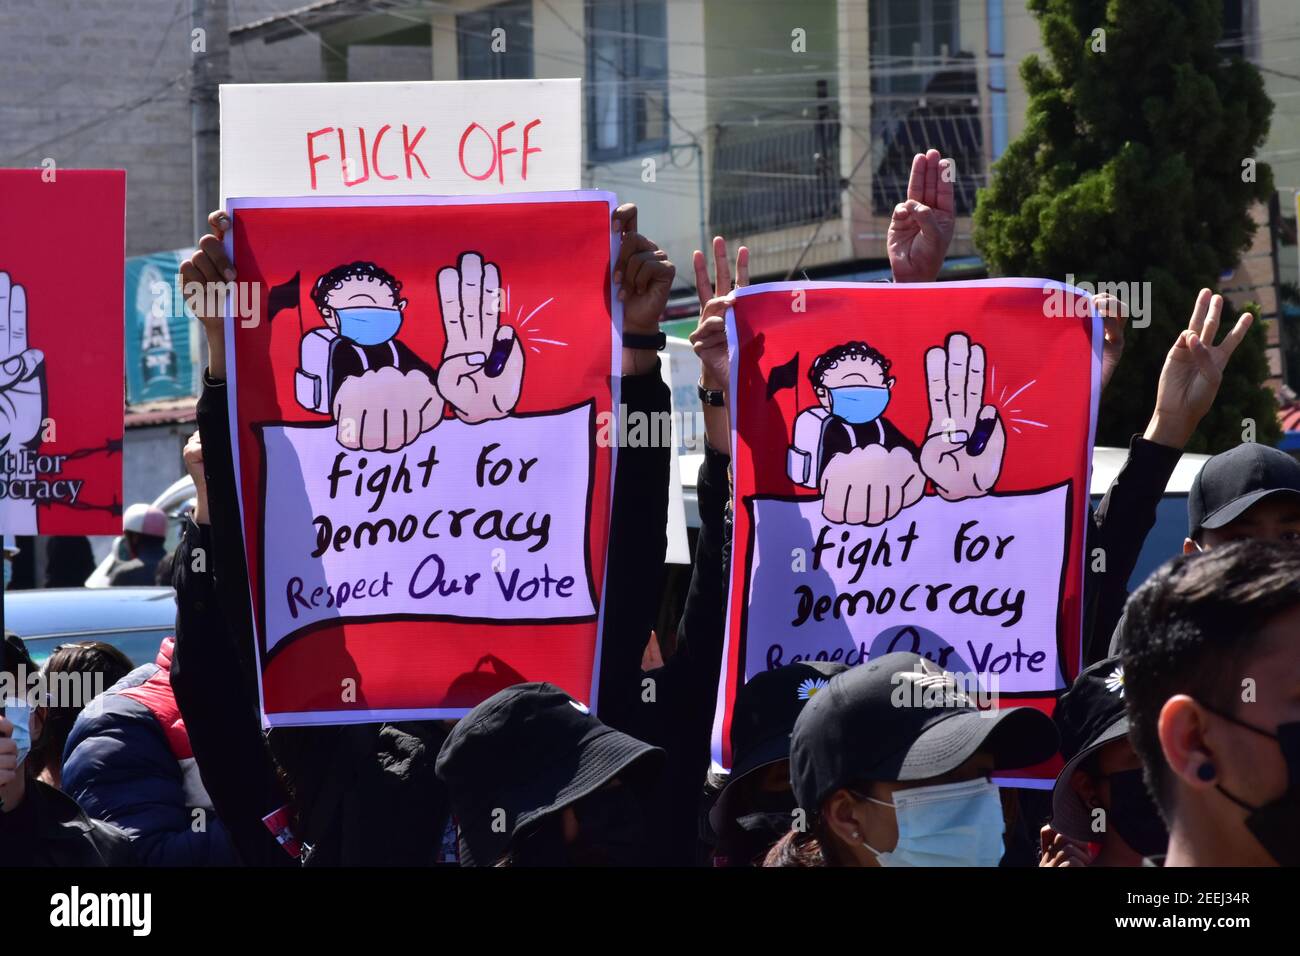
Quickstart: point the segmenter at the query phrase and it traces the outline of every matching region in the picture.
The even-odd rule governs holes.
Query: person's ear
[[[38,740],[44,727],[48,711],[48,707],[43,706],[34,707],[30,712],[29,721],[29,735],[32,741]]]
[[[1090,774],[1082,770],[1075,770],[1069,781],[1070,788],[1088,808],[1094,808],[1100,805],[1098,794],[1098,788],[1094,779]]]
[[[861,845],[864,825],[861,819],[861,809],[856,799],[846,790],[840,789],[833,793],[825,805],[822,816],[826,826],[842,843],[855,847]]]
[[[402,299],[397,302],[397,307],[399,311],[403,311],[407,307],[408,300]]]
[[[1200,705],[1191,696],[1180,694],[1168,699],[1162,707],[1157,720],[1157,730],[1164,760],[1171,771],[1178,776],[1183,785],[1193,790],[1205,790],[1213,786],[1218,775],[1214,751],[1206,736],[1204,716]]]
[[[1198,544],[1191,538],[1189,537],[1184,539],[1183,548],[1183,553],[1184,555],[1195,553],[1200,550]]]
[[[331,319],[334,315],[334,311],[331,307],[324,305],[319,307],[320,314],[326,319]]]
[[[886,381],[886,387],[889,389],[893,389],[896,379],[897,378],[890,376]]]

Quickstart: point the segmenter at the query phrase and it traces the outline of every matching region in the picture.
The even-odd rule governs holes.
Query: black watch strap
[[[725,393],[721,390],[714,390],[706,389],[702,383],[697,383],[698,394],[701,401],[704,405],[714,407],[721,407],[725,406]]]
[[[664,331],[653,334],[624,333],[622,340],[623,348],[642,349],[658,351],[662,351],[666,346],[667,335]]]

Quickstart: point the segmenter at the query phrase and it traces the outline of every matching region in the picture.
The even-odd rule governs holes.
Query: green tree
[[[1256,68],[1237,57],[1228,58],[1216,47],[1222,20],[1220,0],[1028,0],[1040,24],[1046,55],[1026,57],[1020,69],[1029,97],[1025,128],[997,163],[989,186],[980,192],[975,215],[975,242],[994,275],[1074,276],[1079,282],[1149,282],[1148,327],[1128,329],[1126,353],[1106,392],[1098,422],[1098,443],[1123,446],[1146,425],[1165,353],[1185,324],[1200,287],[1215,287],[1221,273],[1235,266],[1253,236],[1252,204],[1267,201],[1273,189],[1271,170],[1251,158],[1267,134],[1273,107]],[[1268,376],[1263,325],[1257,322],[1228,365],[1218,399],[1187,449],[1218,452],[1242,441],[1243,419],[1254,420],[1257,440],[1273,444],[1279,436],[1274,394],[1263,384]],[[1225,305],[1223,327],[1230,328],[1238,312]]]

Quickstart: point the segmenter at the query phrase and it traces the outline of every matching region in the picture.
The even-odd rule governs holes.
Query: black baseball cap
[[[721,832],[731,811],[730,805],[739,789],[737,783],[751,774],[775,763],[789,759],[791,734],[797,719],[808,701],[827,685],[832,677],[848,669],[845,664],[819,661],[802,661],[758,673],[741,687],[736,696],[730,731],[732,767],[726,784],[709,812],[709,822],[715,833]]]
[[[1287,496],[1300,501],[1300,462],[1281,450],[1253,442],[1246,442],[1208,459],[1192,481],[1188,499],[1189,537],[1196,538],[1202,528],[1217,529],[1231,523],[1260,501],[1270,497]]]
[[[649,784],[661,766],[664,751],[606,726],[581,703],[553,684],[532,682],[512,686],[483,701],[460,720],[444,742],[435,765],[436,774],[448,786],[453,812],[460,830],[462,865],[493,865],[507,853],[513,839],[539,821],[599,789],[617,776],[626,776],[629,785]],[[498,810],[504,811],[504,830],[500,831]]]
[[[1070,785],[1070,779],[1081,764],[1100,748],[1112,741],[1127,736],[1129,727],[1124,697],[1123,671],[1119,656],[1102,659],[1081,672],[1071,687],[1059,698],[1054,716],[1061,740],[1061,752],[1066,761],[1053,786],[1052,829],[1072,839],[1088,842],[1096,838],[1090,827],[1090,810]]]
[[[992,752],[995,769],[1018,769],[1046,761],[1057,751],[1058,735],[1051,718],[1034,707],[1018,707],[981,710],[963,691],[956,678],[928,659],[911,652],[895,652],[878,657],[836,676],[805,707],[796,722],[791,741],[791,778],[798,805],[810,811],[819,810],[824,799],[837,789],[862,781],[906,781],[931,779],[954,770],[979,750]]]

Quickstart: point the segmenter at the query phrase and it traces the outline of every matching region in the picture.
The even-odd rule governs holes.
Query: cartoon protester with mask
[[[924,441],[919,448],[885,416],[896,379],[889,375],[891,361],[870,345],[859,340],[836,346],[816,358],[807,372],[819,405],[801,412],[796,419],[788,460],[789,478],[802,486],[818,489],[823,498],[823,517],[834,523],[877,525],[891,519],[922,498],[928,480],[943,499],[953,501],[988,494],[999,476],[1005,447],[1005,431],[994,406],[983,404],[985,357],[982,346],[972,345],[963,333],[952,333],[943,346],[929,349],[925,356],[930,422]]]
[[[498,267],[472,251],[461,255],[456,266],[439,270],[438,287],[446,341],[442,365],[436,371],[397,337],[408,304],[395,277],[373,262],[355,262],[338,266],[316,279],[310,295],[327,327],[308,331],[301,343],[301,365],[296,378],[297,401],[304,407],[334,417],[339,444],[352,449],[396,451],[444,419],[444,400],[460,420],[472,424],[507,416],[518,402],[522,381],[523,355],[513,328],[499,325],[500,279]]]

